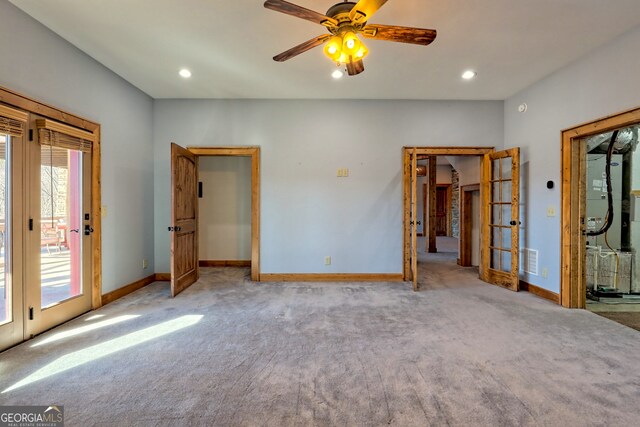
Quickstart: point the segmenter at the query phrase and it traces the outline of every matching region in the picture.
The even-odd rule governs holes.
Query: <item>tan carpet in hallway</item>
[[[397,283],[302,284],[248,283],[246,269],[205,269],[201,281],[175,299],[170,299],[167,283],[155,284],[0,354],[0,404],[63,404],[69,426],[166,426],[215,425],[226,426],[371,425],[422,426],[426,425],[481,426],[515,425],[582,426],[595,425],[624,426],[640,424],[639,332],[585,311],[569,311],[526,293],[513,293],[477,281],[474,270],[459,269],[454,263],[420,263],[426,278],[422,292],[413,293],[409,284]]]

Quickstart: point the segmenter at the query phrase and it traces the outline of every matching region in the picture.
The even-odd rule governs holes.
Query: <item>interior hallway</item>
[[[408,283],[348,283],[342,284],[284,283],[250,283],[247,269],[204,269],[200,281],[172,300],[167,283],[156,283],[0,354],[2,404],[63,403],[68,425],[389,425],[635,425],[640,418],[640,375],[636,366],[640,345],[638,332],[584,310],[567,310],[525,292],[513,293],[477,280],[475,269],[461,269],[452,262],[433,264],[427,275],[429,285],[415,294]]]

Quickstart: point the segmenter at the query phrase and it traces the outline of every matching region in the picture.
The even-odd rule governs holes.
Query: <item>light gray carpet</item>
[[[253,284],[247,281],[247,269],[204,269],[201,281],[172,301],[166,283],[157,283],[0,354],[0,389],[20,386],[0,394],[0,404],[64,404],[68,426],[135,426],[240,425],[295,426],[300,425],[381,426],[468,425],[623,426],[640,425],[640,333],[587,311],[569,311],[526,293],[514,293],[477,281],[474,270],[457,268],[451,257],[437,253],[421,265],[423,289],[415,294],[409,284]],[[61,333],[111,320],[120,322],[51,342]]]

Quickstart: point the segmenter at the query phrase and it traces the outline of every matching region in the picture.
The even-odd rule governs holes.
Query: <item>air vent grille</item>
[[[522,256],[522,260],[521,265],[524,272],[529,274],[538,275],[538,250],[523,248],[521,252]]]

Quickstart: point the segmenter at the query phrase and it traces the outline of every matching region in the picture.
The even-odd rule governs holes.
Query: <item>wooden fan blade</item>
[[[283,62],[294,57],[311,49],[322,44],[332,36],[327,34],[312,39],[290,49],[274,57],[273,59],[278,62]]]
[[[329,28],[337,26],[338,22],[334,19],[319,13],[294,4],[288,2],[283,0],[266,0],[263,7],[276,11],[313,22],[319,24],[323,25]]]
[[[353,23],[363,23],[369,20],[377,11],[381,7],[388,1],[386,0],[360,0],[353,8],[350,13],[350,18]]]
[[[362,31],[362,35],[367,38],[397,42],[424,45],[428,45],[434,41],[437,35],[437,30],[395,26],[391,26],[375,24],[369,24],[371,25],[366,25]]]

